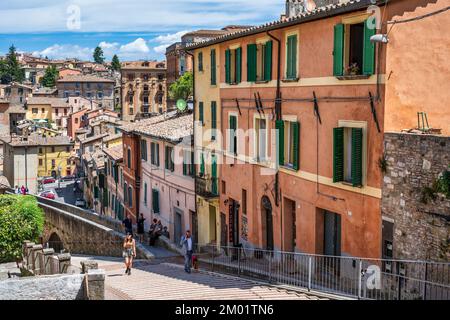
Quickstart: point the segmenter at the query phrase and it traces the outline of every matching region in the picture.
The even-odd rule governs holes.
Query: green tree
[[[117,55],[114,55],[112,59],[111,66],[112,69],[116,71],[120,71],[121,67],[121,65],[119,59]]]
[[[11,262],[21,257],[22,245],[24,240],[37,241],[43,230],[44,222],[44,215],[43,211],[38,205],[36,198],[32,196],[6,195],[0,195],[0,263]]]
[[[97,46],[94,51],[93,56],[95,62],[99,64],[103,64],[105,60],[104,55],[103,49],[98,46]]]
[[[5,59],[0,66],[0,80],[2,84],[8,84],[12,82],[23,82],[24,78],[25,78],[24,71],[21,67],[17,59],[16,53],[16,49],[13,44],[9,49],[9,53],[7,55]]]
[[[169,91],[170,98],[176,100],[181,99],[188,100],[193,94],[193,75],[191,72],[187,72],[182,76],[174,83],[170,86]]]
[[[56,68],[55,66],[52,66],[47,68],[44,75],[42,79],[42,85],[46,87],[55,87],[56,85],[56,80],[57,80],[59,76],[59,72]]]

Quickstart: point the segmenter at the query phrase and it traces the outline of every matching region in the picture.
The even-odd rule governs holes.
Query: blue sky
[[[284,9],[285,0],[117,0],[30,0],[26,1],[2,0],[0,8],[0,54],[5,54],[12,43],[18,50],[57,59],[69,57],[76,57],[82,59],[91,59],[93,49],[98,45],[102,47],[108,60],[117,53],[122,60],[149,59],[164,59],[165,48],[172,43],[178,41],[183,33],[202,28],[218,29],[231,24],[258,25],[278,18]]]

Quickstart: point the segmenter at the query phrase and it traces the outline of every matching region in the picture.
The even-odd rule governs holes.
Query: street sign
[[[185,100],[181,99],[180,98],[177,102],[177,109],[181,111],[185,111],[187,107],[187,104]]]

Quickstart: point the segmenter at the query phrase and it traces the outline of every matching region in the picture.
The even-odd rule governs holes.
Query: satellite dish
[[[178,100],[176,105],[178,110],[183,111],[185,111],[187,107],[187,104],[185,100],[181,99]]]

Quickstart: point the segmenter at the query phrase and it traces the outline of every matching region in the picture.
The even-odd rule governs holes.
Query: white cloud
[[[149,58],[150,49],[147,43],[143,38],[139,38],[134,41],[121,45],[116,42],[106,42],[104,41],[100,42],[98,46],[102,48],[106,59],[110,60],[115,53],[120,57],[118,58],[130,60]],[[37,51],[33,52],[33,55],[38,56],[48,57],[52,59],[77,58],[83,60],[91,60],[95,48],[83,47],[76,45],[65,45],[55,44],[41,51]]]
[[[134,41],[125,45],[121,46],[119,51],[122,53],[149,53],[150,49],[147,44],[147,41],[142,38],[139,38]]]
[[[55,44],[41,51],[34,51],[32,55],[45,57],[46,56],[52,59],[78,58],[82,60],[88,60],[92,58],[93,48],[81,47],[77,45],[63,45]]]
[[[229,24],[257,24],[279,18],[284,8],[284,1],[280,0],[166,0],[157,2],[145,0],[85,0],[69,1],[39,0],[22,2],[13,0],[3,0],[0,9],[0,29],[4,33],[67,31],[67,22],[72,17],[67,12],[68,6],[75,2],[80,10],[80,32],[131,31],[140,31],[151,30],[156,32],[200,28],[219,28]]]
[[[175,33],[163,35],[161,35],[152,40],[152,41],[157,43],[161,45],[154,47],[154,51],[159,54],[165,54],[166,50],[167,47],[176,42],[177,42],[181,41],[181,37],[185,34],[189,32],[189,30],[183,30],[185,31],[180,31]]]

